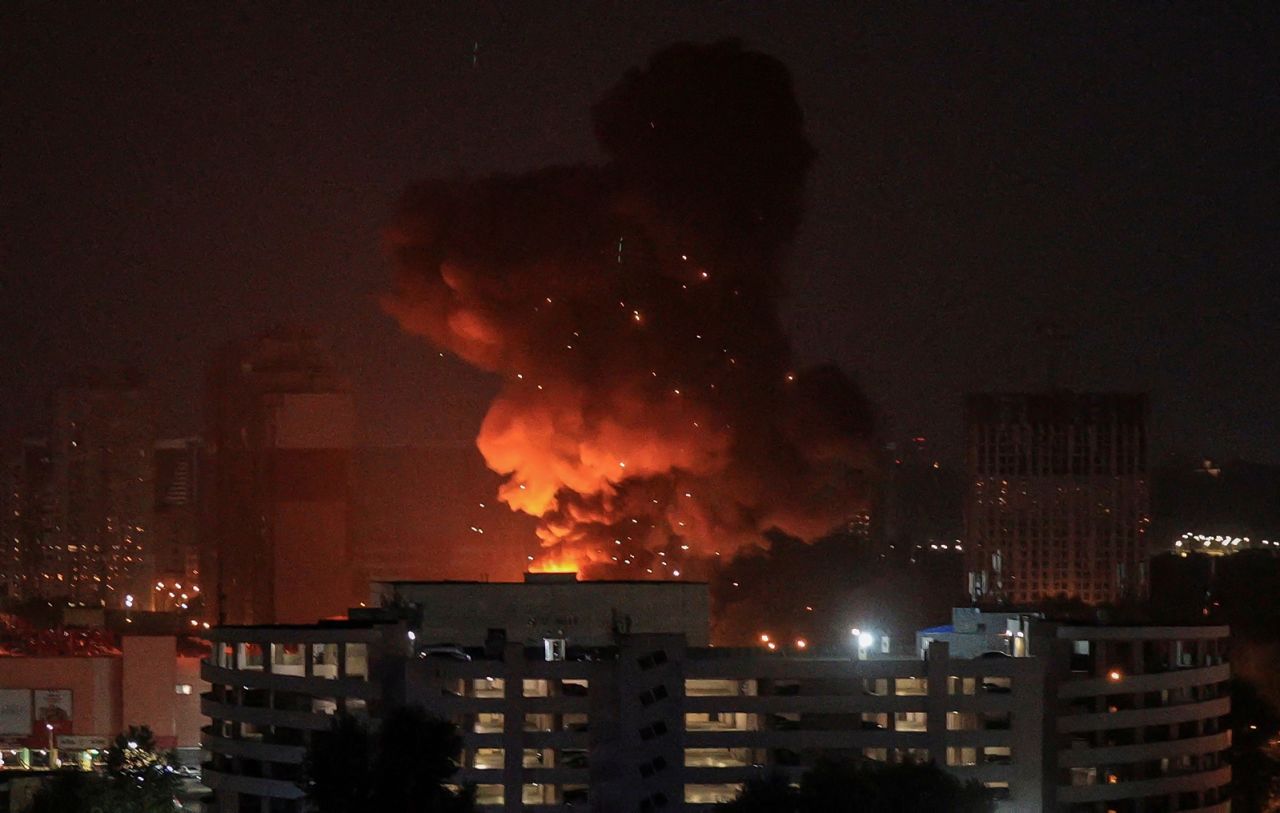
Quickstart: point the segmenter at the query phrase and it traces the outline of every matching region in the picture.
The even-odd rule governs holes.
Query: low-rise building
[[[10,648],[0,655],[0,756],[6,766],[79,762],[86,764],[129,725],[147,726],[154,732],[158,747],[188,751],[187,759],[195,763],[202,721],[198,698],[208,688],[199,675],[203,650],[172,636],[123,636],[117,640],[107,633],[84,630],[52,630],[32,636],[30,646]]]
[[[492,591],[476,584],[476,603],[465,603],[452,586],[420,583],[410,591],[378,588],[394,612],[365,611],[363,619],[294,627],[224,627],[213,630],[214,651],[202,674],[214,686],[203,707],[212,720],[204,743],[213,757],[205,772],[221,813],[303,810],[302,764],[311,733],[328,728],[337,709],[374,719],[395,705],[418,705],[459,725],[465,743],[457,782],[475,783],[482,810],[704,811],[733,798],[748,780],[779,771],[795,779],[821,756],[883,761],[932,760],[959,778],[978,780],[997,792],[1001,811],[1226,810],[1230,770],[1221,759],[1229,740],[1225,627],[1069,626],[1025,615],[958,610],[952,630],[921,631],[922,653],[887,657],[868,647],[798,653],[710,647],[700,641],[708,619],[670,616],[674,631],[636,629],[641,613],[618,610],[644,591],[635,584],[583,583],[537,580]],[[440,596],[453,596],[454,636],[441,626]],[[652,583],[654,606],[671,613],[670,584]],[[698,605],[706,585],[685,585],[689,607]],[[612,622],[630,613],[630,632]]]

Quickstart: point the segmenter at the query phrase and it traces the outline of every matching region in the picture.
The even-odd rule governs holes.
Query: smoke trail
[[[668,575],[686,558],[726,556],[745,546],[762,546],[761,532],[774,528],[807,539],[823,534],[865,505],[870,416],[858,388],[833,367],[795,371],[777,310],[784,287],[782,258],[801,220],[804,180],[813,156],[787,70],[776,60],[727,41],[713,45],[678,45],[659,52],[644,70],[633,70],[592,109],[596,136],[609,158],[603,166],[565,166],[520,175],[426,181],[409,190],[387,239],[395,267],[395,289],[383,304],[405,327],[505,380],[478,433],[477,444],[489,466],[508,477],[499,495],[510,507],[540,517],[539,534],[550,555],[578,566],[615,563]]]

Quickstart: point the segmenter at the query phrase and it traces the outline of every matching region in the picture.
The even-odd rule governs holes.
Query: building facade
[[[746,781],[778,771],[796,780],[817,759],[830,756],[881,761],[933,760],[959,778],[979,780],[998,795],[1000,811],[1084,813],[1111,811],[1226,811],[1230,771],[1222,759],[1229,742],[1225,627],[1072,627],[1018,614],[963,613],[952,627],[921,632],[921,656],[891,657],[855,650],[783,655],[763,649],[727,649],[692,643],[686,628],[669,632],[609,629],[619,614],[607,583],[585,583],[552,593],[532,583],[525,606],[504,585],[507,619],[500,612],[465,620],[444,643],[436,641],[440,621],[415,610],[433,608],[455,586],[418,584],[415,597],[359,620],[293,627],[224,627],[213,630],[214,652],[202,673],[213,687],[201,706],[212,721],[204,743],[213,757],[204,772],[220,813],[304,810],[302,764],[311,734],[327,729],[339,708],[373,719],[398,705],[417,705],[458,725],[465,742],[457,781],[476,784],[481,809],[516,811],[589,810],[604,813],[662,810],[706,811],[735,797]],[[556,622],[572,616],[606,621],[575,629]],[[706,586],[685,584],[692,595]]]
[[[7,766],[47,764],[49,747],[55,748],[62,763],[88,762],[90,753],[102,750],[129,725],[146,725],[153,731],[160,748],[189,751],[189,760],[195,762],[202,722],[199,699],[208,688],[199,675],[202,658],[200,650],[173,636],[124,636],[118,639],[91,630],[50,632],[20,652],[9,651],[0,656],[0,757]]]
[[[51,463],[48,440],[43,438],[10,438],[0,453],[0,541],[3,545],[0,555],[0,587],[7,598],[19,600],[38,594],[48,580],[42,577],[46,537],[52,534],[56,526],[49,487]]]
[[[209,525],[215,537],[203,566],[205,601],[217,604],[217,617],[230,623],[302,623],[343,612],[356,601],[350,566],[350,477],[355,421],[351,387],[324,346],[302,331],[280,330],[227,348],[212,367],[208,390],[207,431],[212,473]]]
[[[986,394],[969,396],[966,403],[969,483],[965,506],[965,553],[970,597],[979,602],[1002,601],[1021,604],[1064,595],[1091,603],[1108,603],[1145,595],[1148,589],[1148,559],[1149,494],[1147,448],[1148,401],[1145,395],[1053,392],[1040,394]]]
[[[165,438],[156,442],[154,452],[154,516],[151,536],[155,559],[155,574],[154,605],[156,609],[186,611],[201,595],[200,545],[208,539],[202,535],[201,511],[203,464],[203,443],[199,437]]]
[[[43,535],[39,587],[31,594],[92,605],[148,607],[156,560],[150,542],[153,515],[153,483],[154,405],[150,391],[134,378],[125,376],[95,378],[55,392],[49,443],[48,503],[52,528]]]

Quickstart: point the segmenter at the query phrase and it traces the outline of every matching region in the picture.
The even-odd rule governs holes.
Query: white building
[[[415,703],[458,724],[465,740],[458,782],[475,782],[480,804],[493,810],[700,811],[732,798],[750,778],[780,771],[797,778],[819,755],[892,761],[930,759],[962,779],[975,779],[998,791],[1002,811],[1225,811],[1230,771],[1221,758],[1229,742],[1224,627],[1071,627],[1026,616],[985,619],[968,611],[957,616],[977,640],[933,629],[922,657],[857,656],[856,649],[786,656],[761,649],[725,649],[701,645],[708,619],[670,615],[673,631],[638,630],[644,611],[622,611],[651,587],[654,613],[672,613],[671,584],[545,582],[475,588],[470,606],[446,583],[390,591],[399,617],[295,627],[226,627],[213,630],[214,654],[203,675],[213,686],[204,708],[213,721],[205,744],[214,757],[205,772],[223,813],[301,809],[300,768],[310,732],[325,729],[339,707],[376,718],[386,707]],[[459,626],[448,636],[432,612],[447,596]],[[684,584],[686,608],[705,600],[706,585]],[[986,633],[998,629],[995,644],[1018,640],[1017,658],[1001,654]],[[477,606],[498,621],[458,611]],[[632,617],[631,633],[615,627],[626,614]]]

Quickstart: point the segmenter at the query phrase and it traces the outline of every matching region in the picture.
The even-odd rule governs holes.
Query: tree
[[[754,779],[747,783],[738,798],[724,807],[725,813],[799,813],[799,793],[783,775],[775,773],[763,779]]]
[[[799,789],[791,788],[785,779],[777,776],[747,784],[739,798],[727,808],[732,813],[917,813],[921,811],[947,811],[951,813],[989,813],[994,810],[994,800],[990,792],[976,781],[962,783],[932,763],[905,763],[887,766],[871,761],[857,762],[824,760],[803,775]]]
[[[329,730],[314,734],[306,758],[304,769],[308,778],[307,793],[319,813],[364,813],[370,793],[372,747],[368,730],[358,719],[346,713],[340,713],[334,719]]]
[[[380,729],[373,766],[372,810],[421,811],[460,813],[473,809],[472,794],[469,789],[457,794],[444,786],[457,772],[462,740],[457,728],[450,722],[429,716],[421,707],[407,707],[398,710],[384,720]]]
[[[319,813],[364,813],[371,810],[411,813],[468,813],[474,809],[472,789],[455,792],[446,786],[457,771],[462,741],[455,725],[431,716],[419,707],[405,707],[389,713],[373,735],[360,720],[346,714],[337,715],[330,730],[314,735],[305,764],[307,794]]]
[[[1231,682],[1232,724],[1232,741],[1230,756],[1233,767],[1233,809],[1244,813],[1280,811],[1280,754],[1270,743],[1280,734],[1280,715],[1259,692],[1256,685],[1235,677]]]
[[[171,757],[157,750],[153,733],[145,726],[131,726],[118,736],[106,754],[107,769],[104,775],[69,770],[58,772],[33,800],[32,813],[89,813],[96,810],[117,813],[172,813],[181,782],[172,765]]]

